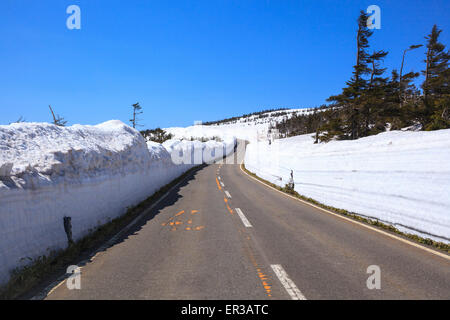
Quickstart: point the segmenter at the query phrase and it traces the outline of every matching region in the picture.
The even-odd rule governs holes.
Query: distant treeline
[[[426,52],[423,70],[424,80],[421,86],[421,90],[415,86],[414,81],[419,75],[418,71],[402,74],[407,52],[423,46],[420,44],[412,45],[404,50],[400,70],[394,69],[389,76],[385,76],[386,69],[381,66],[388,52],[382,50],[369,52],[369,39],[373,32],[367,26],[368,15],[362,10],[358,19],[356,61],[352,75],[340,94],[331,96],[328,100],[329,105],[318,108],[322,112],[315,112],[305,115],[296,114],[276,125],[283,137],[316,132],[316,140],[327,141],[331,139],[355,139],[379,133],[389,129],[393,130],[415,125],[423,130],[433,130],[450,128],[450,77],[449,64],[450,52],[445,49],[445,45],[439,42],[440,29],[434,25],[429,35],[425,37]]]
[[[289,110],[289,108],[277,108],[275,109],[269,109],[251,113],[242,115],[243,116],[239,116],[223,119],[223,120],[204,122],[203,125],[216,125],[226,123],[232,123],[237,121],[238,120],[248,118],[252,116],[258,116],[258,118],[264,118],[269,116],[264,114],[267,113],[276,111],[280,111],[280,113],[279,115],[283,115],[288,113],[284,112],[281,112],[285,110]]]

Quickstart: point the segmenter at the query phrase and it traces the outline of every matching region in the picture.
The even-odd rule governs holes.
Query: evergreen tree
[[[139,120],[137,117],[138,115],[143,113],[142,108],[139,103],[138,101],[137,103],[136,103],[132,105],[133,109],[133,118],[129,120],[134,128],[138,127],[136,126],[142,126],[139,124]]]
[[[410,126],[418,122],[422,124],[421,117],[421,111],[423,104],[422,95],[419,89],[415,86],[414,81],[420,74],[416,72],[410,72],[402,76],[401,85],[399,82],[399,89],[398,91],[399,97],[397,105],[401,106],[400,107],[400,113],[399,118],[394,120],[397,125],[392,128],[395,129],[399,129],[403,127]]]
[[[296,115],[277,124],[277,128],[283,136],[289,136],[310,133],[315,133],[314,137],[315,143],[319,141],[328,141],[332,139],[354,139],[374,134],[390,129],[397,130],[406,127],[420,124],[424,130],[433,130],[445,128],[450,128],[450,72],[449,67],[450,53],[438,39],[441,32],[435,25],[427,38],[426,68],[423,72],[425,80],[422,85],[423,93],[415,86],[414,81],[420,74],[412,71],[404,74],[405,58],[407,52],[421,47],[423,45],[411,45],[408,49],[404,50],[399,73],[395,68],[390,78],[383,76],[386,70],[381,64],[388,53],[382,50],[368,54],[369,39],[373,32],[367,29],[367,14],[361,11],[358,21],[356,63],[353,69],[352,76],[340,95],[331,96],[328,100],[331,104],[319,108],[321,112],[315,112],[305,115]]]
[[[327,142],[334,138],[341,139],[347,139],[347,135],[344,131],[344,109],[336,105],[330,107],[325,111],[323,111],[323,117],[328,120],[319,128],[321,132],[318,137],[321,142]]]
[[[400,104],[400,108],[405,101],[405,97],[404,95],[406,87],[409,83],[408,80],[410,81],[414,78],[418,76],[418,74],[416,73],[411,73],[411,72],[406,75],[403,75],[403,69],[405,61],[405,57],[407,52],[422,47],[421,43],[420,45],[412,45],[407,49],[404,50],[403,53],[401,65],[400,69],[399,82],[399,88]]]
[[[425,80],[422,86],[424,94],[424,117],[426,122],[422,124],[429,130],[432,130],[450,127],[449,111],[450,99],[450,89],[449,85],[450,79],[449,63],[450,55],[449,51],[445,51],[445,45],[439,42],[439,36],[442,31],[435,24],[430,34],[424,38],[427,38],[426,68],[423,72],[425,76]]]
[[[356,40],[357,48],[356,61],[351,79],[346,83],[347,87],[343,88],[343,93],[337,96],[332,96],[327,100],[329,101],[337,103],[346,109],[347,120],[346,118],[344,126],[340,131],[345,131],[350,139],[357,139],[360,134],[360,100],[361,96],[368,85],[368,81],[363,77],[371,72],[368,66],[370,60],[370,56],[366,50],[369,46],[368,38],[374,33],[368,29],[367,24],[368,14],[361,10],[358,20],[358,27]]]
[[[141,131],[140,132],[143,137],[147,140],[152,141],[159,143],[163,143],[165,141],[173,138],[173,135],[158,127],[159,128],[153,129],[149,129]]]
[[[385,120],[383,117],[383,106],[385,103],[385,92],[388,80],[388,78],[383,78],[382,76],[386,70],[386,68],[381,68],[381,63],[388,53],[381,50],[382,51],[377,51],[368,57],[368,60],[370,68],[370,78],[368,82],[368,86],[361,98],[361,103],[363,126],[361,135],[365,136],[383,131],[385,130],[386,124]]]

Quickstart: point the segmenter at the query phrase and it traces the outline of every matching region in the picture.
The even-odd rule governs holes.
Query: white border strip
[[[293,196],[285,193],[253,177],[243,170],[242,166],[244,163],[243,161],[240,166],[240,170],[249,177],[254,180],[273,190],[278,192],[286,196],[308,205],[339,218],[361,226],[366,228],[397,240],[428,252],[432,254],[436,255],[450,261],[450,255],[445,254],[429,248],[418,244],[406,239],[397,236],[379,229],[360,222],[352,219],[327,210],[308,202]]]
[[[243,223],[245,227],[248,227],[246,228],[252,227],[252,226],[248,220],[245,216],[240,208],[235,208],[235,209]]]
[[[288,294],[289,294],[292,300],[307,300],[306,298],[291,279],[289,277],[281,265],[277,264],[275,265],[271,265],[271,267],[283,286],[286,290]]]

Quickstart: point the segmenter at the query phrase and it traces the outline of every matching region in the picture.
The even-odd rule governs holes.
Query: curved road
[[[174,189],[136,224],[110,246],[106,246],[89,261],[81,265],[81,290],[69,290],[64,281],[52,289],[46,299],[341,299],[450,299],[450,260],[347,220],[332,215],[273,190],[245,174],[238,165],[216,164],[200,168]],[[380,267],[380,289],[368,289],[366,282],[371,274],[366,269],[373,264]]]

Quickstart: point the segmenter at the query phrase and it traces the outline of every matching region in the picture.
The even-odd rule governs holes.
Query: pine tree
[[[360,100],[362,112],[363,127],[360,135],[365,136],[385,130],[386,125],[385,118],[381,119],[379,115],[382,115],[382,107],[385,102],[385,92],[388,81],[388,78],[381,77],[387,69],[385,68],[381,68],[381,63],[388,53],[382,50],[381,51],[377,51],[368,57],[368,61],[370,66],[370,79],[368,82],[368,86]],[[373,128],[370,127],[374,124]]]
[[[347,118],[344,125],[341,129],[345,131],[350,139],[357,139],[360,135],[360,109],[361,97],[369,82],[363,77],[371,72],[368,66],[370,60],[370,56],[366,50],[369,46],[368,38],[374,33],[368,29],[367,24],[368,14],[361,10],[358,20],[358,27],[356,40],[357,44],[356,64],[353,68],[353,74],[350,80],[346,83],[347,87],[343,88],[342,94],[335,96],[331,96],[328,101],[334,102],[346,109]]]
[[[422,86],[424,94],[424,109],[425,121],[424,125],[427,130],[432,130],[450,127],[449,109],[450,101],[450,73],[449,68],[450,52],[445,50],[445,45],[439,42],[439,36],[442,31],[435,24],[430,34],[424,38],[427,38],[426,68],[423,72],[425,76],[425,80]]]
[[[328,121],[320,127],[321,134],[318,137],[321,142],[327,142],[334,138],[340,139],[344,139],[347,137],[344,131],[344,127],[342,113],[342,109],[338,108],[331,108],[327,111],[323,111],[327,113],[326,117]]]
[[[137,103],[136,103],[132,105],[133,109],[133,118],[129,120],[131,123],[133,128],[135,128],[138,126],[142,126],[139,124],[139,120],[141,120],[137,118],[138,115],[143,113],[142,108],[139,103],[138,101]]]
[[[399,73],[395,68],[389,78],[383,76],[386,70],[381,64],[388,53],[381,50],[368,55],[369,39],[372,34],[366,26],[367,15],[362,11],[358,20],[356,64],[353,68],[352,76],[341,94],[329,97],[328,101],[332,103],[321,107],[323,112],[315,112],[311,114],[294,116],[281,122],[276,126],[284,136],[289,136],[310,133],[316,133],[313,137],[315,142],[336,139],[355,139],[390,129],[396,130],[413,125],[418,128],[419,123],[424,130],[433,130],[445,128],[450,128],[450,72],[449,68],[450,54],[438,40],[441,31],[435,25],[427,38],[426,70],[424,70],[425,80],[422,85],[423,93],[413,84],[419,73],[412,71],[404,74],[404,69],[407,52],[422,47],[422,45],[412,45],[404,50]]]
[[[163,143],[165,141],[173,138],[173,135],[158,127],[159,128],[153,129],[149,129],[141,131],[140,132],[143,137],[147,140],[152,141],[159,143]]]

